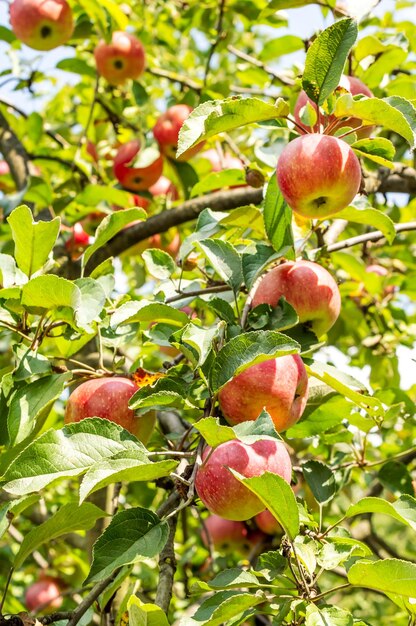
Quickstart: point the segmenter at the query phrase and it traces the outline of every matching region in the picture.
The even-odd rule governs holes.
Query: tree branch
[[[111,584],[116,577],[120,570],[118,567],[111,575],[105,579],[99,582],[95,585],[91,591],[81,603],[72,613],[72,617],[68,620],[67,626],[75,626],[80,620],[90,607],[104,590]]]
[[[388,192],[399,193],[416,194],[416,170],[401,163],[394,163],[394,169],[381,168],[375,172],[367,173],[364,178],[365,186],[366,193],[390,193]]]
[[[296,82],[288,76],[281,73],[276,72],[273,68],[265,64],[259,60],[252,56],[239,50],[232,45],[228,45],[227,48],[229,52],[251,64],[257,67],[263,69],[267,73],[273,78],[277,80],[281,83],[287,85],[293,86]]]
[[[159,561],[159,580],[157,590],[155,603],[167,614],[172,596],[172,591],[174,579],[174,575],[176,571],[176,560],[174,548],[174,542],[178,516],[174,515],[167,520],[169,527],[169,536],[166,544],[160,554]]]
[[[8,165],[17,190],[20,191],[26,187],[29,176],[29,158],[25,149],[18,138],[11,129],[5,116],[0,111],[0,150],[4,157]]]
[[[369,241],[374,242],[385,238],[385,235],[381,231],[377,230],[344,240],[327,246],[326,251],[329,253],[355,246]],[[396,233],[416,230],[416,221],[414,222],[401,223],[395,225],[395,229]],[[317,251],[320,249],[316,249],[313,251]]]

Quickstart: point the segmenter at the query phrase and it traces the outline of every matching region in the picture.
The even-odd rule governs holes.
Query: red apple
[[[174,259],[175,259],[179,251],[181,244],[181,239],[178,231],[174,230],[173,233],[168,231],[168,233],[155,234],[148,239],[148,248],[157,248],[162,250],[166,252]]]
[[[60,607],[62,603],[61,589],[59,580],[49,576],[41,575],[39,580],[28,587],[25,594],[25,604],[28,611],[35,611],[41,607],[43,612],[51,611]]]
[[[261,512],[265,507],[258,497],[234,477],[228,468],[232,468],[245,477],[261,476],[266,471],[279,475],[289,483],[291,476],[291,460],[283,442],[269,437],[264,437],[251,444],[247,444],[235,439],[224,443],[215,448],[206,448],[202,456],[203,462],[197,471],[195,485],[199,497],[210,512],[229,520],[240,521],[246,520]]]
[[[231,155],[229,152],[225,152],[222,157],[216,149],[210,149],[201,154],[201,158],[205,158],[210,161],[212,168],[212,172],[219,172],[226,169],[239,169],[243,171],[244,167],[240,159]]]
[[[278,432],[284,431],[298,421],[302,414],[306,405],[308,394],[308,377],[302,359],[297,355],[287,355],[259,363],[248,368],[224,385],[220,392],[218,397],[221,410],[228,423],[234,425],[245,421],[254,420],[260,415],[263,409],[268,411]]]
[[[204,527],[201,534],[202,540],[207,548],[209,544],[207,533],[213,546],[217,550],[222,551],[247,550],[247,542],[248,530],[242,521],[233,521],[225,519],[217,515],[210,515],[204,522]]]
[[[179,104],[171,107],[163,114],[159,117],[153,129],[153,134],[160,147],[161,152],[172,159],[176,159],[176,153],[177,149],[179,132],[184,122],[192,112],[193,108],[185,104]],[[179,157],[179,161],[185,161],[192,157],[202,149],[204,142],[201,142]]]
[[[265,303],[275,307],[282,295],[296,311],[300,322],[309,324],[314,333],[319,337],[326,333],[333,325],[339,316],[341,305],[340,293],[336,282],[330,273],[319,264],[308,261],[301,260],[296,262],[289,261],[273,268],[263,275],[253,293],[252,302],[253,307]]]
[[[353,95],[364,95],[368,97],[373,97],[373,94],[367,86],[362,81],[355,77],[343,75],[340,80],[339,86],[351,93]],[[308,102],[317,112],[317,105],[308,97],[304,91],[301,91],[296,102],[294,110],[294,120],[300,125],[310,130],[319,130],[317,124],[315,128],[307,127],[301,120],[301,112]],[[357,136],[359,139],[369,137],[374,130],[374,126],[369,126],[357,132]],[[354,128],[362,125],[362,121],[357,118],[349,118],[341,124]],[[334,115],[325,115],[323,121],[325,127],[337,119]]]
[[[132,140],[120,146],[114,160],[114,174],[123,187],[132,191],[136,191],[147,190],[158,181],[162,174],[163,168],[163,159],[161,154],[150,163],[140,167],[131,167],[130,165],[138,155],[141,145],[139,140]],[[152,150],[151,154],[153,159],[154,154]]]
[[[73,226],[71,237],[65,241],[65,248],[69,251],[70,255],[73,260],[77,260],[82,254],[89,243],[90,238],[88,234],[84,229],[81,223],[77,223]]]
[[[111,84],[117,85],[123,83],[129,79],[137,79],[143,74],[145,67],[145,51],[141,42],[133,35],[129,33],[121,31],[115,31],[112,35],[111,43],[100,41],[94,52],[98,73],[106,79]]]
[[[155,412],[151,412],[136,418],[134,411],[127,406],[131,397],[140,388],[131,379],[120,377],[104,377],[89,380],[81,384],[73,391],[68,400],[65,412],[65,423],[69,424],[90,417],[101,417],[118,424],[133,434],[144,443],[147,443],[155,425]]]
[[[348,206],[359,191],[361,180],[361,170],[359,161],[353,151],[347,143],[333,136],[314,134],[308,134],[296,138],[287,145],[279,157],[277,168],[277,178],[279,187],[286,202],[297,214],[305,218],[317,218],[322,219],[340,211]]]
[[[50,50],[64,44],[70,39],[73,32],[73,23],[72,12],[70,7],[66,0],[14,0],[10,6],[10,21],[12,29],[17,38],[30,47],[37,50],[45,51]]]
[[[281,534],[283,530],[281,526],[274,516],[272,515],[268,509],[266,509],[254,517],[255,522],[260,530],[269,535]]]
[[[178,191],[175,185],[165,176],[162,176],[149,188],[149,192],[154,196],[168,196],[173,201],[178,199],[179,197]]]

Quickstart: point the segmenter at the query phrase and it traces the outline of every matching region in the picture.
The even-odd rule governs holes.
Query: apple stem
[[[338,136],[338,139],[341,139],[350,134],[355,133],[367,127],[367,126],[363,124],[358,127],[351,129],[341,135]]]
[[[288,115],[289,116],[282,116],[282,118],[287,120],[289,121],[303,133],[301,134],[310,134],[310,131],[304,126],[296,122],[292,116]]]

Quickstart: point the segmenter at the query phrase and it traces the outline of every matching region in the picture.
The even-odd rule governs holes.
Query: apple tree
[[[0,205],[2,213],[0,264],[1,413],[0,418],[0,625],[231,626],[379,626],[416,624],[415,472],[416,184],[414,153],[416,130],[416,30],[412,1],[227,0],[122,2],[118,0],[11,0],[0,29]]]

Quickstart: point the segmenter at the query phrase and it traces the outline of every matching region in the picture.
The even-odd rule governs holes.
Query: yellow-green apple
[[[264,408],[269,413],[277,431],[282,432],[297,422],[303,413],[308,397],[308,379],[305,367],[301,358],[297,355],[286,355],[273,359],[267,360],[249,367],[229,381],[220,391],[218,397],[220,408],[227,422],[233,425],[243,422],[257,419]]]
[[[84,382],[73,391],[68,400],[65,412],[65,424],[77,422],[89,417],[100,417],[118,424],[133,434],[145,444],[149,439],[155,424],[155,415],[153,411],[139,417],[128,407],[129,400],[140,387],[131,380],[123,377],[101,377]]]
[[[61,588],[61,581],[53,577],[41,574],[38,581],[28,587],[25,594],[25,602],[26,608],[30,611],[35,611],[42,607],[42,612],[49,612],[60,607],[62,603]]]
[[[246,550],[248,545],[248,530],[244,523],[240,521],[234,521],[225,519],[217,515],[210,515],[204,522],[203,529],[201,533],[202,541],[207,548],[211,543],[216,550],[223,551]]]
[[[348,206],[359,191],[361,180],[361,170],[359,160],[347,143],[342,140],[332,136],[317,134],[307,134],[299,137],[290,142],[284,149],[279,158],[277,168],[277,179],[279,187],[286,202],[297,214],[309,219],[314,218],[323,219],[340,211]]]
[[[373,97],[373,93],[362,81],[355,77],[343,75],[340,80],[339,86],[353,95],[363,95],[369,97]],[[304,124],[301,119],[302,110],[308,102],[317,112],[317,106],[306,94],[303,89],[299,94],[294,110],[294,120],[307,132],[318,130],[318,121],[313,128]],[[346,126],[353,128],[357,128],[362,125],[361,119],[351,117],[341,122],[340,126]],[[365,138],[370,136],[374,129],[374,126],[367,126],[357,132],[357,138]],[[324,128],[336,121],[337,118],[333,115],[323,115],[323,121]]]
[[[214,449],[207,447],[203,452],[201,465],[197,471],[195,484],[198,495],[203,503],[210,512],[226,519],[236,521],[243,521],[255,516],[266,508],[259,498],[240,482],[229,470],[229,467],[245,477],[260,476],[266,472],[270,472],[280,476],[289,483],[291,476],[291,463],[289,454],[282,441],[269,437],[263,437],[251,444],[245,443],[236,439],[225,442]]]
[[[289,261],[274,267],[262,276],[255,289],[252,296],[252,307],[266,303],[275,308],[282,295],[296,311],[299,317],[299,321],[308,325],[319,338],[330,329],[338,318],[341,307],[341,296],[336,282],[330,273],[323,267],[317,263],[304,260],[300,260],[296,262]]]
[[[81,223],[76,223],[71,230],[71,236],[67,239],[65,243],[65,247],[71,256],[72,260],[77,260],[83,253],[85,249],[88,245],[90,240],[90,236],[84,229]]]
[[[37,50],[44,51],[50,50],[64,44],[70,39],[73,32],[73,23],[72,12],[70,7],[66,0],[14,0],[10,6],[10,21],[12,29],[17,38],[30,47]]]
[[[159,117],[153,129],[153,134],[160,147],[161,152],[170,158],[176,159],[176,153],[177,149],[179,132],[184,122],[189,116],[193,109],[190,105],[183,104],[172,105],[164,114]],[[201,142],[185,152],[178,160],[184,162],[196,154],[202,149],[204,142]]]
[[[124,83],[128,79],[136,79],[140,77],[144,71],[146,61],[144,48],[141,42],[133,35],[129,33],[121,31],[113,31],[111,42],[100,41],[94,51],[94,54],[98,73],[102,76],[111,84],[116,85]]]
[[[122,186],[127,189],[133,191],[147,190],[158,181],[162,174],[163,168],[163,159],[161,155],[157,155],[153,150],[144,150],[139,159],[142,157],[142,163],[140,167],[134,166],[134,162],[140,153],[141,145],[139,140],[132,140],[120,146],[114,159],[113,171],[115,176]],[[148,156],[150,161],[148,163]]]
[[[280,524],[267,508],[263,511],[255,516],[254,520],[259,529],[268,535],[282,534],[283,530]]]

